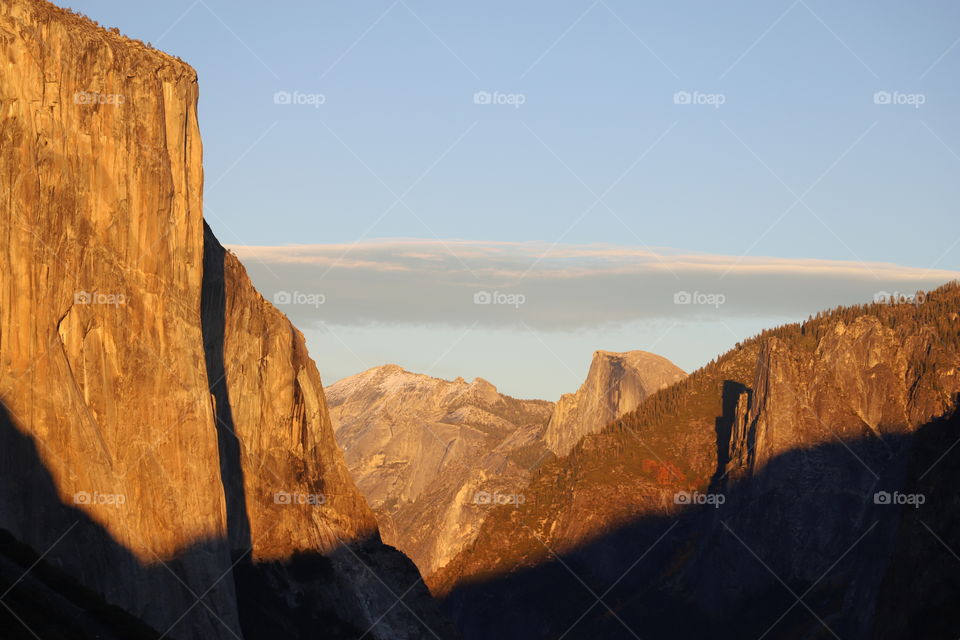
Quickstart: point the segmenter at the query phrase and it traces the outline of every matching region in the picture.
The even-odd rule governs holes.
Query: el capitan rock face
[[[743,343],[679,383],[651,396],[636,410],[586,438],[565,457],[545,464],[525,491],[530,498],[525,509],[498,509],[489,515],[475,541],[431,580],[436,593],[447,594],[444,606],[466,638],[545,636],[631,638],[634,630],[643,637],[772,637],[902,638],[921,628],[931,637],[951,637],[960,626],[960,617],[946,603],[960,594],[957,583],[935,570],[916,571],[915,561],[928,568],[957,561],[946,548],[960,545],[955,491],[941,484],[954,482],[960,456],[950,445],[960,439],[956,414],[960,390],[960,285],[951,283],[929,294],[922,305],[862,305],[822,314],[803,323],[771,330]],[[924,504],[897,504],[892,497],[924,495]],[[903,602],[904,620],[891,612]],[[603,598],[599,604],[583,583]]]
[[[599,431],[611,421],[634,409],[649,395],[684,378],[686,374],[667,359],[658,355],[639,350],[620,353],[599,350],[594,353],[587,377],[576,393],[563,395],[557,403],[546,431],[545,437],[548,447],[559,456],[566,455],[584,436]]]
[[[423,585],[414,587],[397,607],[396,598],[419,579],[415,566],[380,541],[373,515],[349,476],[331,427],[320,377],[298,331],[254,290],[238,260],[223,250],[203,223],[201,146],[197,116],[197,77],[187,64],[39,0],[5,0],[0,9],[0,379],[3,410],[0,421],[0,526],[17,544],[44,556],[44,566],[77,586],[59,594],[75,603],[90,597],[124,612],[98,622],[122,637],[135,635],[112,628],[123,614],[173,638],[253,638],[280,632],[286,637],[306,637],[321,625],[331,637],[358,637],[417,638],[426,632],[417,616],[443,636],[447,633]],[[14,565],[31,556],[18,552],[9,556]],[[18,575],[4,564],[0,576]]]
[[[342,380],[325,389],[338,438],[354,478],[375,512],[385,541],[403,550],[426,575],[433,573],[471,541],[499,496],[519,496],[529,480],[532,471],[550,456],[541,438],[553,404],[539,400],[519,400],[500,394],[493,385],[483,379],[449,381],[406,371],[395,365],[384,365]]]
[[[3,201],[0,310],[0,391],[11,423],[31,438],[63,504],[74,505],[74,496],[123,495],[125,505],[90,503],[76,506],[92,522],[75,526],[53,550],[52,557],[83,582],[135,614],[149,618],[148,605],[156,595],[171,609],[187,610],[193,601],[170,576],[154,586],[139,578],[138,565],[170,561],[194,545],[202,545],[210,561],[189,564],[188,584],[213,583],[231,564],[227,547],[214,541],[225,538],[224,499],[217,466],[217,441],[206,378],[199,312],[203,254],[201,145],[196,115],[197,83],[194,70],[170,57],[100,30],[82,19],[40,2],[5,1],[0,9],[0,106],[0,197]],[[56,521],[57,511],[33,504],[30,490],[5,499],[1,526],[42,553],[72,525],[71,513]],[[232,630],[239,630],[228,580],[213,587],[206,600]],[[227,632],[205,609],[193,609],[183,624],[216,636]],[[4,485],[39,474],[28,460],[4,460]],[[124,95],[124,104],[78,104],[74,95]],[[101,528],[117,548],[99,542]]]

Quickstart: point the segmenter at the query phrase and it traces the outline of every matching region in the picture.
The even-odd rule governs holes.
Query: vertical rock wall
[[[381,543],[373,515],[351,480],[334,439],[319,373],[307,354],[302,335],[254,290],[239,262],[218,244],[202,219],[202,151],[197,117],[198,77],[189,65],[40,0],[5,0],[0,6],[0,437],[0,527],[91,592],[173,638],[312,637],[320,631],[332,637],[416,638],[442,625],[412,563]]]

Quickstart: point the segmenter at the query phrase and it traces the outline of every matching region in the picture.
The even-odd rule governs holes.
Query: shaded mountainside
[[[955,484],[960,452],[956,410],[960,381],[960,285],[953,282],[929,294],[923,305],[866,305],[836,309],[801,323],[773,329],[747,341],[682,381],[649,397],[637,410],[582,441],[567,456],[543,465],[525,491],[529,498],[522,509],[497,508],[486,520],[476,540],[431,581],[434,592],[446,595],[444,606],[466,638],[622,638],[713,637],[775,637],[907,638],[919,627],[931,638],[955,638],[960,632],[960,617],[947,606],[959,595],[955,564],[960,542]],[[896,504],[922,492],[922,505]],[[911,623],[898,618],[895,603],[901,603]]]
[[[494,386],[483,379],[449,381],[407,371],[396,365],[386,365],[352,376],[327,387],[326,393],[338,440],[354,478],[376,514],[384,540],[407,554],[426,576],[434,572],[473,540],[483,520],[497,501],[517,496],[529,481],[532,470],[552,455],[543,444],[543,433],[554,404],[539,400],[520,400],[498,393]]]
[[[557,455],[565,455],[585,436],[599,431],[612,421],[637,408],[642,401],[655,392],[684,378],[687,374],[664,357],[639,350],[619,353],[600,350],[594,353],[587,377],[576,393],[563,395],[558,401],[546,431],[545,439],[549,448]]]
[[[151,629],[172,638],[313,637],[319,627],[331,638],[420,638],[429,628],[449,636],[412,562],[381,542],[372,512],[351,479],[332,431],[321,381],[299,332],[254,290],[239,262],[221,247],[203,223],[201,146],[197,116],[198,79],[190,66],[39,0],[5,0],[0,7],[0,203],[0,396],[3,406],[0,458],[0,529],[4,530],[0,577],[10,588],[2,618],[4,637],[23,635],[26,621],[50,626],[50,637],[151,637]],[[17,581],[17,570],[31,554],[43,555],[42,572]],[[38,602],[58,598],[57,616],[39,616]]]

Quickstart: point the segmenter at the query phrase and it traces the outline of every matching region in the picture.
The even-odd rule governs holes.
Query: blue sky
[[[938,282],[959,263],[960,87],[960,4],[953,2],[623,2],[302,2],[276,7],[225,0],[172,0],[162,3],[77,0],[60,3],[183,58],[198,70],[201,84],[200,113],[205,155],[207,219],[223,242],[236,246],[333,245],[344,247],[346,262],[302,262],[297,286],[327,297],[316,318],[296,317],[327,382],[388,361],[445,377],[482,375],[512,394],[552,398],[576,387],[594,349],[652,348],[691,370],[763,326],[807,316],[824,305],[863,301],[876,291]],[[862,287],[838,287],[807,269],[802,303],[777,306],[728,303],[723,321],[662,311],[602,324],[585,318],[560,327],[535,314],[497,323],[435,308],[435,319],[336,312],[334,305],[360,303],[337,295],[364,265],[350,265],[354,242],[420,238],[419,259],[462,273],[464,291],[495,289],[523,293],[527,279],[493,278],[488,254],[455,242],[488,243],[544,247],[529,278],[546,283],[542,268],[587,271],[606,257],[576,255],[575,247],[613,247],[718,256],[834,261],[861,265]],[[238,251],[264,292],[292,289],[279,278],[275,251]],[[785,287],[783,279],[767,278],[751,293],[726,279],[689,281],[681,268],[675,288],[769,297],[769,287]],[[622,280],[566,280],[568,311],[587,297],[580,287],[610,287],[611,300],[624,292]],[[412,305],[437,291],[407,282]],[[276,104],[275,93],[284,92],[318,104]],[[506,104],[476,104],[475,93],[488,91]],[[878,274],[877,262],[915,269]],[[530,283],[528,296],[560,295]],[[554,264],[554,247],[569,262]],[[415,270],[431,282],[438,272]]]

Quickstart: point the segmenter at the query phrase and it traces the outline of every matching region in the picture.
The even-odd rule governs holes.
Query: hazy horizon
[[[534,244],[402,239],[385,239],[350,245],[233,246],[259,289],[305,332],[326,385],[376,366],[392,364],[445,379],[483,377],[511,396],[552,400],[576,389],[585,377],[594,351],[648,350],[668,358],[690,373],[741,341],[774,326],[803,320],[829,308],[872,302],[879,296],[902,298],[959,277],[960,273],[848,261],[798,260],[693,254],[660,249],[655,253],[612,245],[555,246],[548,259],[537,260],[546,250]],[[675,300],[686,292],[689,300]]]

